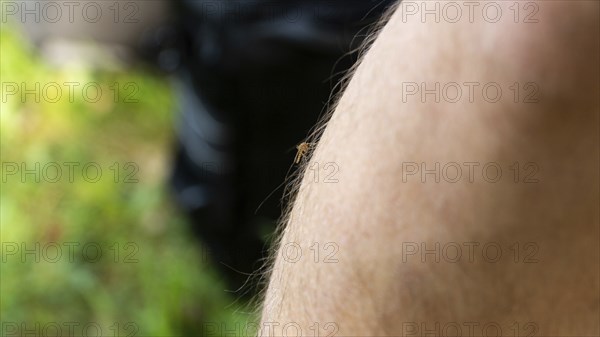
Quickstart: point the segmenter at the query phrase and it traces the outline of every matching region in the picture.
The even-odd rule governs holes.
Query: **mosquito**
[[[310,147],[314,145],[314,143],[312,143],[302,142],[296,146],[297,151],[294,162],[296,164],[298,164],[302,158],[304,156],[307,154],[310,148]]]

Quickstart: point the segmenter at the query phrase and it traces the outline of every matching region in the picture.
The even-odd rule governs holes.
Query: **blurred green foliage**
[[[92,323],[100,327],[103,336],[200,336],[207,333],[207,323],[213,335],[225,334],[214,330],[217,325],[230,330],[251,319],[234,296],[224,291],[225,286],[209,263],[206,253],[188,233],[185,220],[170,204],[165,185],[171,151],[174,102],[165,79],[137,70],[108,72],[77,65],[57,69],[44,62],[17,32],[4,28],[0,32],[0,77],[3,84],[0,111],[0,129],[2,172],[0,240],[2,244],[2,262],[0,266],[0,317],[3,335],[8,335],[14,323],[39,332],[53,322],[62,327],[63,336],[68,336],[66,321],[82,324],[74,327],[75,335],[81,335],[82,326]],[[37,103],[34,93],[21,98],[20,92],[9,96],[5,83],[24,83],[29,90],[40,82],[40,91],[48,83],[79,83],[73,96],[64,91],[57,101],[51,89]],[[87,83],[98,83],[102,89],[101,98],[95,103],[86,98],[77,90]],[[82,169],[88,163],[96,163],[103,171],[97,182],[94,168],[89,169],[87,176]],[[51,182],[58,170],[49,162],[60,166],[62,175],[57,182]],[[38,171],[40,183],[34,173],[22,176],[21,168]],[[68,167],[66,163],[77,163],[71,176]],[[90,327],[89,336],[98,334]],[[25,255],[23,249],[34,251]],[[16,164],[19,171],[13,174]]]

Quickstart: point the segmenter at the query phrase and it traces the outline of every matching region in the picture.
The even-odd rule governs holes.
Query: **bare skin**
[[[320,176],[315,180],[315,169],[306,169],[281,235],[281,249],[277,252],[263,306],[261,336],[295,335],[298,327],[305,336],[325,336],[333,332],[338,336],[377,336],[458,335],[468,336],[495,335],[510,336],[592,336],[600,334],[599,219],[599,138],[600,104],[599,2],[593,1],[539,1],[538,23],[525,24],[504,20],[495,23],[462,21],[454,23],[415,19],[403,20],[402,7],[393,14],[356,71],[305,166],[315,168],[318,162]],[[454,82],[462,85],[463,98],[455,103],[443,95],[438,103],[433,95],[405,95],[424,81],[428,89]],[[504,92],[496,103],[483,100],[480,88],[494,81]],[[336,183],[324,183],[326,163],[337,164]],[[494,168],[482,174],[485,163],[496,163],[503,171],[497,182]],[[472,103],[466,98],[468,87],[463,82],[478,82]],[[433,173],[422,176],[421,163],[430,171],[440,162],[439,183]],[[532,102],[524,103],[525,95],[532,92],[530,81],[539,89]],[[454,183],[455,171],[449,163],[457,163],[462,169],[462,178]],[[513,2],[497,2],[508,16]],[[517,98],[509,87],[516,82],[522,90]],[[293,243],[303,250],[299,259],[288,243]],[[493,243],[500,246],[503,254],[498,258]],[[456,244],[461,248],[462,257],[456,260]],[[472,182],[465,162],[473,168]]]

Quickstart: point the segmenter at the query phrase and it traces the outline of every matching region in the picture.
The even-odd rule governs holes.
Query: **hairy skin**
[[[496,335],[494,322],[505,336],[523,335],[548,336],[595,336],[600,334],[599,219],[599,139],[600,103],[599,3],[595,1],[539,1],[538,24],[516,24],[510,20],[494,23],[460,21],[455,23],[403,19],[399,9],[393,14],[355,72],[319,140],[307,167],[319,163],[320,175],[316,180],[314,170],[305,169],[295,200],[282,230],[281,246],[294,242],[302,248],[302,256],[294,263],[283,249],[277,252],[262,310],[262,336],[294,335],[298,326],[304,335],[315,335],[316,321],[321,337],[333,332],[338,336],[400,336],[458,334],[449,324],[456,323],[464,336]],[[406,82],[442,83],[499,82],[504,92],[499,102],[489,103],[477,96],[474,102],[435,102],[434,97],[408,96],[404,103],[401,93]],[[468,169],[463,165],[463,178],[454,184],[429,174],[423,182],[420,174],[402,177],[406,162],[425,163],[430,171],[435,164],[478,162],[473,182],[467,181]],[[407,254],[407,245],[424,243],[427,250],[434,250],[436,244],[458,243],[463,248],[461,261],[450,263],[444,257],[455,257],[454,249],[435,261],[436,255]],[[514,83],[534,82],[539,86],[538,103],[515,103],[513,93],[507,88]],[[537,183],[523,183],[524,167],[516,184],[510,164],[535,162]],[[503,175],[495,184],[482,179],[481,166],[494,161],[502,167]],[[496,241],[504,250],[497,263],[482,258],[481,246]],[[324,183],[324,164],[337,163],[336,183]],[[334,248],[323,249],[330,242],[335,244],[337,263],[322,263]],[[466,242],[478,243],[472,262],[467,254]],[[507,14],[513,2],[499,2]],[[315,242],[319,242],[319,262],[315,263]],[[297,328],[281,329],[291,322]],[[496,256],[492,248],[487,256]]]

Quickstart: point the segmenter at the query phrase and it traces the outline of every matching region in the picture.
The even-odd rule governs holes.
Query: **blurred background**
[[[294,175],[295,146],[304,141],[340,87],[336,85],[358,58],[358,50],[373,25],[394,1],[205,1],[201,0],[89,1],[0,1],[0,146],[2,185],[0,193],[0,336],[195,336],[252,335],[256,329],[247,329],[249,322],[257,322],[256,297],[264,285],[259,275],[284,203],[282,183]]]

